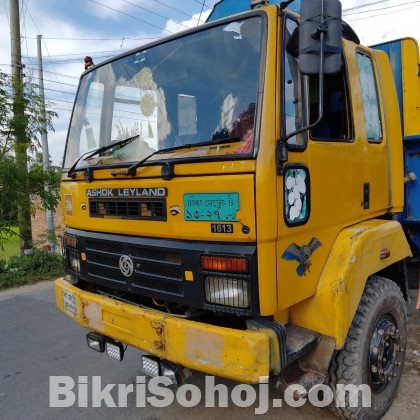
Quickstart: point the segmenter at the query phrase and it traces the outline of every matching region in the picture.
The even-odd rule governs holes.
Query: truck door
[[[319,125],[310,131],[291,138],[288,142],[288,161],[283,170],[283,175],[278,177],[277,192],[279,200],[279,226],[277,248],[277,263],[278,301],[279,309],[285,308],[314,294],[316,290],[317,283],[332,245],[339,231],[344,227],[359,221],[362,215],[362,155],[365,144],[356,137],[353,123],[352,94],[349,78],[354,76],[346,62],[346,47],[344,47],[343,62],[340,73],[324,76],[324,116]],[[283,53],[280,89],[282,97],[281,129],[283,136],[318,119],[318,76],[300,76],[298,70],[297,59],[289,42],[298,23],[286,15],[283,27]]]
[[[357,125],[357,134],[364,143],[365,149],[363,156],[363,188],[364,192],[363,203],[363,210],[365,218],[386,213],[388,207],[390,207],[389,196],[389,169],[387,153],[388,152],[386,123],[380,101],[381,93],[379,79],[379,75],[374,53],[369,49],[358,46],[353,53],[355,54],[355,60],[359,77],[355,78],[355,89],[360,90],[360,101],[363,105],[363,110],[359,115],[360,120]]]

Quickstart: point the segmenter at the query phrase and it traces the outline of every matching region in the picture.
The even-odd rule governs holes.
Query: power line
[[[397,13],[414,8],[420,7],[420,5],[415,5],[417,6],[413,6],[398,10],[392,11],[387,12],[379,14],[376,14],[369,16],[359,18],[349,19],[345,19],[348,21],[357,21],[361,20],[370,19],[385,15],[393,13]]]
[[[360,14],[369,13],[379,11],[386,9],[396,8],[399,7],[412,4],[416,4],[420,3],[420,1],[418,0],[417,1],[413,1],[405,3],[397,4],[399,5],[388,6],[376,9],[367,10],[363,11],[350,13],[349,15],[353,15]],[[407,10],[405,9],[404,9],[402,10]],[[388,1],[390,0],[386,0]]]
[[[18,7],[20,7],[20,11],[19,20],[20,21],[22,20],[23,6],[24,0],[21,0],[21,5]]]
[[[68,92],[70,91],[63,92],[59,90],[49,88],[45,88],[44,86],[44,90],[46,90],[54,92],[62,93],[71,95],[75,96],[76,94],[76,92]]]
[[[66,74],[65,74],[44,70],[44,72],[60,76],[74,79],[79,80],[80,78],[78,77]],[[11,64],[7,63],[0,63],[0,66],[3,66],[12,67]],[[37,64],[33,63],[35,64],[31,64],[31,66],[36,66],[37,68]],[[61,81],[53,82],[61,84],[62,83]],[[27,76],[32,78],[34,77],[32,76]],[[35,70],[34,68],[33,70]]]
[[[56,99],[58,98],[53,98],[45,97],[46,100],[53,101],[63,102],[69,104],[69,103],[67,99],[66,100]],[[73,103],[74,102],[70,103],[73,104]]]
[[[201,10],[197,24],[197,26],[199,25],[203,11],[203,10],[205,6],[205,0],[204,0],[202,6]]]
[[[78,57],[80,58],[76,58],[65,60],[59,60],[53,59],[55,60],[50,60],[51,64],[67,64],[81,62],[83,61],[83,56]],[[114,57],[117,55],[115,54],[110,54],[112,55],[96,56],[92,55],[92,58],[96,60],[100,59],[111,58],[109,57]]]
[[[343,9],[343,13],[346,12],[353,10],[356,10],[362,8],[368,7],[372,5],[373,5],[390,1],[391,0],[379,0],[381,1],[377,1],[370,3],[369,3],[362,5],[357,6],[345,9]]]
[[[5,12],[7,18],[8,24],[9,22],[9,28],[10,26],[10,20],[7,7],[6,0],[4,0]]]
[[[53,74],[55,75],[69,78],[79,80],[79,77],[69,75],[60,73],[44,70],[43,69],[44,73],[48,73]],[[7,63],[0,63],[0,66],[3,66],[12,67],[11,64]],[[62,84],[66,84],[59,81],[55,82],[54,83]],[[35,76],[34,76],[28,76],[26,77],[35,78]],[[37,67],[37,64],[36,65]]]
[[[23,30],[26,37],[26,7],[24,10],[24,1],[26,0],[22,0],[21,17],[21,18],[20,22],[23,22]],[[26,51],[26,58],[30,57],[29,56],[29,51],[27,39],[21,36],[22,39],[25,39]]]
[[[69,78],[79,80],[79,77],[74,76],[60,73],[54,72],[56,71],[51,72],[51,71],[44,70],[44,73],[48,73],[53,74],[55,75]],[[60,84],[61,84],[61,81],[56,82]]]
[[[127,0],[122,0],[126,3],[129,4],[138,8],[146,11],[152,14],[162,18],[166,20],[173,21],[172,19],[165,16],[159,14],[148,9],[133,3]],[[182,23],[176,22],[177,23],[180,25],[185,27],[186,28],[190,28]]]
[[[65,64],[81,62],[83,61],[83,54],[76,58],[66,59],[68,60],[60,59],[52,59],[50,60],[50,64]],[[117,54],[112,54],[100,56],[97,56],[93,54],[90,54],[91,57],[96,60],[108,58],[117,56]],[[33,57],[31,56],[31,58],[35,58]],[[32,65],[36,65],[35,63]]]
[[[71,114],[72,110],[64,109],[66,108],[61,108],[50,106],[47,105],[49,104],[45,105],[51,110],[55,110],[69,112],[70,112]]]
[[[201,5],[203,5],[205,2],[204,0],[204,3],[203,2],[198,0],[194,0],[195,2]],[[204,5],[206,8],[211,9],[212,9],[210,6]]]
[[[142,22],[159,29],[160,30],[170,33],[173,33],[163,28],[146,21],[131,15],[113,8],[98,2],[94,0],[88,0],[94,3],[102,6],[108,9],[112,10],[116,12],[132,18],[134,19]]]
[[[76,87],[77,89],[78,85],[76,85],[62,82],[58,82],[53,80],[43,78],[45,82],[56,83],[56,84],[59,83],[66,86]],[[33,78],[33,79],[37,78],[34,76],[30,76],[28,75],[25,77],[29,78]]]
[[[26,5],[26,10],[30,17],[33,23],[39,34],[41,34],[41,32],[38,28],[28,8],[28,2]],[[55,74],[55,69],[49,54],[48,48],[46,43],[44,39],[43,41],[47,52],[47,54],[51,63],[52,68]],[[60,87],[63,92],[64,92],[64,89],[62,89],[61,83],[60,86]],[[67,101],[68,106],[70,106],[69,102]],[[59,83],[60,82],[57,76],[56,76]]]
[[[76,56],[91,55],[107,53],[118,53],[122,51],[122,52],[129,51],[129,49],[124,49],[120,50],[111,50],[105,51],[89,52],[85,52],[66,54],[51,54],[50,57],[57,57],[66,56],[64,57],[71,56]],[[35,58],[37,56],[27,56],[31,58]]]
[[[60,83],[61,84],[67,86],[76,87],[77,89],[78,85],[77,85],[61,82]],[[44,81],[52,83],[58,83],[60,82],[47,79],[44,79]]]
[[[191,16],[188,14],[180,10],[169,5],[158,0],[152,0],[154,1],[169,8],[186,16],[195,20],[199,20],[193,16]]]
[[[151,37],[133,38],[129,37],[115,38],[82,38],[60,37],[43,37],[44,40],[74,40],[79,41],[77,40],[92,41],[120,41],[122,38],[128,40],[150,40],[159,39],[162,37]],[[21,37],[23,38],[32,39],[36,39],[36,37]]]

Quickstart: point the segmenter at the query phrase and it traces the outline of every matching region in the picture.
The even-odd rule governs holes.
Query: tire
[[[356,407],[350,406],[348,395],[345,400],[345,407],[337,407],[335,402],[329,407],[339,418],[348,419],[377,419],[382,417],[391,405],[396,395],[403,369],[407,339],[407,326],[406,305],[399,287],[391,280],[380,277],[373,277],[368,280],[357,310],[350,328],[343,348],[335,353],[329,367],[330,386],[336,396],[337,384],[359,386],[363,384],[369,385],[371,389],[371,407],[362,407],[361,397]]]

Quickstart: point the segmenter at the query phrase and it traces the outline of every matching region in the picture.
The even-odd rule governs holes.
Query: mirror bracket
[[[328,32],[328,26],[326,22],[324,20],[311,34],[311,38],[315,40],[319,40],[320,38],[321,33],[327,34]]]
[[[284,164],[288,161],[288,157],[287,140],[284,138],[276,140],[276,172],[278,176],[282,176],[284,172]]]

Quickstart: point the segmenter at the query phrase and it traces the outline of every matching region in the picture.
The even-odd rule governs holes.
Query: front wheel
[[[369,385],[371,392],[370,407],[362,407],[362,397],[357,402],[357,407],[349,398],[349,394],[345,397],[343,407],[337,407],[336,403],[331,408],[339,417],[347,419],[376,419],[381,418],[391,405],[396,395],[403,369],[407,339],[407,322],[405,302],[398,286],[391,280],[380,277],[373,277],[368,280],[343,348],[335,353],[329,368],[330,380],[330,386],[336,395],[346,386],[351,385],[358,387]]]

